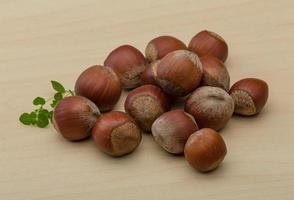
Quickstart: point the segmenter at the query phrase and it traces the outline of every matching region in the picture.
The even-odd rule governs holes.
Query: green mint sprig
[[[51,83],[52,87],[55,91],[55,92],[54,96],[45,100],[45,98],[41,97],[37,97],[33,100],[32,104],[39,107],[30,113],[26,112],[21,114],[19,118],[20,122],[24,124],[25,125],[31,125],[36,126],[40,128],[42,128],[46,127],[49,123],[49,120],[52,124],[52,121],[53,111],[56,106],[64,97],[69,96],[74,96],[74,92],[70,89],[66,90],[62,84],[56,81],[52,80]],[[48,109],[44,108],[44,107],[49,101],[50,103],[50,109]]]

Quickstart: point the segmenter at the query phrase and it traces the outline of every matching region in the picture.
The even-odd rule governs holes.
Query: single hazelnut
[[[134,151],[139,144],[141,140],[141,132],[139,128],[131,117],[125,113],[117,111],[112,111],[101,116],[97,121],[92,131],[93,138],[99,149],[108,154],[112,156],[122,156],[130,153]]]
[[[91,135],[91,131],[97,119],[100,115],[99,110],[95,104],[86,98],[79,96],[70,96],[62,99],[56,106],[54,110],[53,117],[53,124],[55,129],[65,138],[71,141],[76,141],[84,139]]]
[[[152,126],[152,133],[156,142],[164,149],[168,152],[175,154],[179,154],[183,153],[186,142],[189,136],[193,133],[198,130],[197,124],[194,119],[191,115],[181,110],[178,109],[167,112],[163,114],[155,120]]]
[[[159,65],[160,60],[157,60],[147,65],[141,76],[141,84],[143,85],[150,84],[157,85],[156,81],[154,77],[154,71],[157,67],[158,63]]]
[[[152,85],[144,85],[133,90],[129,93],[126,99],[125,104],[125,110],[129,115],[133,117],[142,130],[147,131],[145,132],[150,132],[151,126],[156,119],[162,114],[170,109],[170,102],[168,97],[159,87]]]
[[[185,158],[191,166],[201,172],[208,172],[213,170],[219,166],[224,159],[226,155],[227,151],[226,145],[221,135],[214,130],[209,128],[205,128],[199,130],[191,135],[188,139],[184,149]]]
[[[141,75],[145,68],[146,61],[144,56],[139,50],[132,46],[128,45],[123,45],[113,50],[108,56],[104,62],[104,65],[112,68],[118,75],[122,84],[122,87],[127,89],[131,89],[139,86],[140,84],[140,79]]]
[[[188,94],[194,90],[199,84],[201,80],[202,76],[202,66],[200,61],[197,55],[189,51],[185,50],[178,50],[172,52],[168,54],[158,63],[157,68],[155,65],[154,73],[154,77],[156,81],[164,91],[171,96],[180,97],[184,96]]]
[[[200,58],[200,59],[203,69],[203,74],[201,82],[201,85],[206,86],[210,86],[219,87],[227,91],[229,90],[230,84],[230,77],[228,72],[225,66],[222,61],[221,62],[218,58],[207,55]]]
[[[195,119],[197,123],[200,128],[211,128],[217,131],[223,128],[227,123],[231,117],[233,113],[234,109],[234,101],[228,93],[222,89],[217,87],[203,86],[196,89],[189,97],[186,102],[185,107],[185,111],[191,114]]]
[[[146,47],[145,52],[146,59],[150,62],[163,58],[164,56],[173,51],[183,49],[187,49],[186,45],[183,42],[176,38],[171,36],[160,36],[151,40]]]
[[[225,41],[222,37],[215,33],[210,31],[204,30],[195,35],[191,40],[188,46],[189,50],[194,52],[200,56],[201,57],[205,55],[210,55],[216,57],[222,61],[225,62],[228,56],[228,46]]]
[[[266,82],[262,80],[254,78],[247,78],[238,81],[232,86],[229,92],[234,101],[235,105],[235,109],[234,112],[241,115],[250,116],[254,115],[260,112],[266,103],[267,102],[269,90]]]
[[[104,112],[112,109],[118,101],[120,97],[122,89],[121,88],[121,84],[117,75],[111,68],[98,65],[90,67],[83,72],[78,78],[75,84],[75,91],[77,95],[84,96],[92,101],[98,106],[99,110]]]

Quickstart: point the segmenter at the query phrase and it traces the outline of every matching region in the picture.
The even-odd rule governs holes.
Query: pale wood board
[[[137,199],[212,199],[235,200],[294,199],[294,131],[293,127],[294,117],[294,65],[294,1],[256,0],[218,0],[213,1],[201,0],[137,1],[55,0],[49,1],[25,0],[0,0],[0,7],[0,121],[0,200],[6,200],[69,199],[73,200],[88,199]],[[93,64],[102,64],[107,54],[114,48],[122,44],[131,44],[143,51],[148,41],[156,36],[166,34],[176,36],[187,43],[193,35],[203,29],[212,30],[222,35],[229,44],[229,58],[226,64],[231,75],[231,83],[241,78],[248,77],[262,78],[268,82],[270,87],[270,97],[266,106],[260,115],[251,118],[233,117],[226,128],[221,132],[228,146],[228,155],[220,168],[209,174],[201,174],[192,169],[181,156],[173,156],[165,152],[155,143],[150,135],[144,135],[142,143],[133,154],[117,159],[104,155],[94,145],[92,140],[76,143],[70,143],[57,134],[51,126],[45,129],[24,126],[18,122],[18,114],[34,109],[30,101],[38,95],[47,97],[52,95],[49,80],[60,80],[67,88],[73,88],[75,80],[81,71]],[[116,109],[123,111],[124,93]]]

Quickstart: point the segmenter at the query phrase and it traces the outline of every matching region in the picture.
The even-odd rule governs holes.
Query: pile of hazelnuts
[[[254,78],[248,78],[238,81],[230,89],[230,76],[224,64],[228,55],[228,46],[222,37],[210,31],[202,31],[193,37],[188,46],[178,39],[171,36],[162,36],[155,38],[148,43],[145,52],[145,56],[137,49],[129,45],[123,45],[113,50],[104,61],[104,65],[97,65],[87,68],[78,78],[75,84],[75,92],[77,96],[66,97],[57,105],[54,112],[53,123],[57,131],[70,141],[78,141],[87,138],[91,135],[100,150],[114,157],[126,155],[134,151],[141,141],[143,131],[147,133],[151,132],[155,140],[163,149],[172,154],[183,154],[191,166],[202,172],[207,172],[216,168],[223,160],[227,152],[226,145],[222,137],[217,131],[224,128],[234,113],[245,116],[250,116],[258,114],[266,103],[268,96],[268,84],[262,80]],[[124,106],[126,112],[111,111],[120,98],[122,89],[129,91]],[[178,98],[185,102],[184,109],[172,109],[174,103]]]

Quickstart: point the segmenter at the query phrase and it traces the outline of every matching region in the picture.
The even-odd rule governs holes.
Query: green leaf
[[[36,123],[37,117],[36,112],[31,112],[30,115],[32,122],[31,124],[35,125]],[[37,109],[37,111],[38,111],[38,110]]]
[[[36,124],[39,128],[43,128],[47,126],[49,123],[48,117],[42,113],[39,113],[38,116],[38,120],[37,118]]]
[[[54,98],[52,102],[50,105],[52,108],[56,108],[54,107],[57,105],[58,101],[57,102]]]
[[[65,90],[64,86],[60,83],[56,81],[52,80],[51,79],[51,83],[54,90],[58,92],[64,93],[65,91]]]
[[[49,111],[46,109],[40,109],[39,112],[39,114],[41,114],[47,117],[49,116]]]
[[[32,119],[36,118],[36,112],[31,112],[30,115]],[[38,111],[38,110],[37,109],[37,111]]]
[[[54,99],[58,102],[63,98],[62,93],[59,92],[54,95]]]
[[[24,113],[20,115],[22,116],[19,117],[20,122],[21,122],[26,125],[30,125],[32,122],[31,115],[28,113]]]
[[[44,105],[46,102],[44,98],[40,97],[36,97],[33,101],[33,104],[36,105]]]

